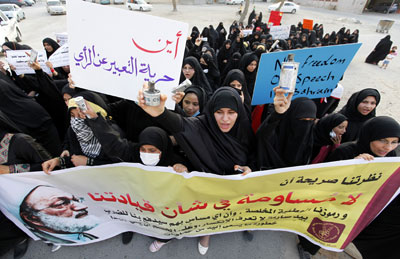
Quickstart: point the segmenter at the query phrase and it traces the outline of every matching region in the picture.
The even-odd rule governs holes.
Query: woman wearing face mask
[[[166,95],[161,95],[161,102],[159,106],[147,106],[144,99],[143,92],[139,91],[139,105],[159,123],[163,128],[172,133],[176,140],[187,156],[194,170],[222,175],[227,175],[236,174],[239,169],[247,174],[251,169],[246,166],[250,161],[249,154],[252,141],[252,133],[249,122],[243,108],[242,102],[237,92],[230,87],[222,87],[215,92],[209,101],[202,115],[188,118],[169,111],[164,106],[166,99]],[[205,254],[208,248],[209,236],[200,238],[198,249],[201,254]]]
[[[291,101],[293,93],[289,93],[287,97],[285,96],[286,90],[277,87],[273,89],[275,93],[274,104],[275,111],[271,113],[259,128],[256,135],[258,146],[258,163],[257,167],[262,170],[294,166],[305,165],[311,162],[313,139],[312,130],[316,116],[316,106],[310,99],[301,97]]]
[[[380,94],[376,89],[368,88],[352,94],[346,105],[338,112],[344,115],[348,118],[348,126],[346,132],[342,137],[342,143],[356,140],[358,136],[361,127],[365,121],[375,116],[376,112],[376,108],[380,101]]]
[[[252,53],[246,53],[246,54],[242,56],[241,61],[240,59],[239,69],[244,73],[247,85],[247,87],[250,97],[252,97],[257,73],[258,62],[259,60],[256,54]]]
[[[379,116],[370,119],[364,123],[360,131],[358,141],[345,143],[339,147],[328,156],[327,161],[337,161],[351,159],[357,159],[372,160],[377,157],[391,157],[396,156],[395,149],[399,146],[400,132],[400,126],[398,122],[391,118],[386,116]],[[400,196],[398,196],[375,218],[370,218],[371,223],[353,240],[353,242],[361,254],[363,259],[377,259],[384,258],[393,259],[397,258],[400,251],[399,245],[400,239],[400,225],[398,220],[400,216]],[[321,247],[315,245],[304,238],[300,238],[300,245],[299,251],[304,252],[305,251],[312,255],[316,254]]]
[[[339,113],[335,113],[324,117],[319,120],[313,129],[313,147],[312,164],[324,162],[327,156],[337,148],[341,144],[341,140],[342,136],[346,131],[348,123],[347,118],[343,115]]]
[[[208,81],[198,60],[194,57],[191,57],[191,56],[184,59],[182,67],[182,70],[180,83],[187,79],[189,79],[193,85],[197,85],[204,89],[208,96],[212,95],[213,91]]]
[[[172,143],[167,133],[163,130],[157,127],[148,127],[139,134],[138,143],[134,143],[124,138],[119,130],[112,127],[106,119],[98,114],[88,105],[88,110],[84,113],[91,118],[86,122],[102,146],[107,147],[104,151],[105,155],[113,161],[124,162],[130,162],[141,163],[148,166],[172,166],[175,171],[180,173],[189,171],[186,166],[188,163],[180,156],[174,152]],[[122,234],[122,243],[127,244],[132,240],[133,232],[126,232]],[[156,239],[159,241],[154,241],[152,245],[154,246],[156,242],[161,242],[165,243],[170,240]]]

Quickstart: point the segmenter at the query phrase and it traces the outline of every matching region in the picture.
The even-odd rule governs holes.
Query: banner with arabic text
[[[2,212],[33,238],[66,245],[79,245],[104,240],[126,231],[133,231],[146,235],[166,239],[198,236],[248,230],[276,230],[296,233],[329,250],[340,251],[357,236],[360,231],[371,222],[398,192],[400,179],[400,158],[382,158],[369,162],[362,160],[353,160],[257,172],[246,175],[222,176],[196,172],[180,174],[173,172],[171,168],[157,167],[149,167],[138,164],[123,163],[94,167],[81,167],[55,172],[49,176],[41,172],[26,173],[0,176],[0,207]]]

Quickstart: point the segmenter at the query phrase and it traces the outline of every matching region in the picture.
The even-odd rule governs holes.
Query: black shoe
[[[249,231],[245,231],[241,233],[243,233],[243,238],[247,241],[252,241],[254,236],[254,234]]]
[[[29,240],[29,238],[25,238],[17,244],[14,248],[14,259],[17,259],[22,258],[25,254],[28,248]]]
[[[133,237],[134,232],[126,232],[122,233],[122,243],[125,244],[129,244],[131,241]]]
[[[305,251],[303,247],[302,247],[300,243],[297,246],[299,254],[300,259],[311,259],[312,257],[311,253],[307,251]]]

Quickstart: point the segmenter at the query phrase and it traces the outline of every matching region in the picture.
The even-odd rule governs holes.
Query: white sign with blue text
[[[331,93],[343,75],[345,71],[360,47],[362,43],[348,44],[315,48],[310,48],[269,53],[262,54],[258,70],[252,101],[252,105],[259,105],[273,102],[274,94],[273,89],[279,85],[280,74],[282,63],[287,61],[288,54],[294,54],[294,61],[300,63],[293,99],[300,97],[307,97],[311,99],[325,97],[329,97]]]

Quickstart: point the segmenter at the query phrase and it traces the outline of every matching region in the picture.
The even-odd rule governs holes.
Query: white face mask
[[[140,157],[143,163],[144,164],[148,166],[153,166],[157,165],[160,160],[160,154],[158,153],[148,153],[140,152]]]

